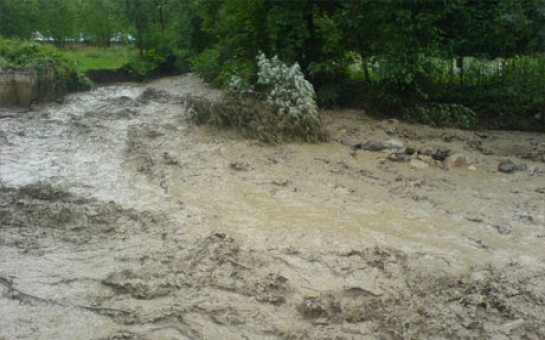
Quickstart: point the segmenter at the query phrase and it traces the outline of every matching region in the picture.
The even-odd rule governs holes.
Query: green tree
[[[30,38],[32,33],[38,29],[36,21],[38,14],[36,10],[37,4],[36,0],[2,0],[0,3],[0,35],[7,37],[14,37],[22,39],[26,39]]]
[[[201,53],[195,61],[197,71],[208,79],[220,78],[224,82],[229,79],[228,73],[240,71],[246,74],[255,74],[254,57],[260,50],[269,55],[275,55],[289,63],[298,62],[306,73],[312,62],[324,62],[322,45],[336,33],[329,30],[336,25],[328,16],[332,8],[339,6],[334,2],[311,0],[277,1],[267,0],[251,0],[207,1],[201,0],[194,3],[196,5],[195,16],[190,20],[193,24],[190,36],[201,38],[190,40],[197,43],[194,50]],[[333,50],[339,55],[339,49],[330,48],[329,53]],[[204,46],[201,41],[207,41]]]
[[[121,33],[124,24],[123,17],[119,15],[119,3],[115,1],[105,0],[87,0],[82,3],[82,14],[81,19],[82,23],[82,27],[86,35],[90,37],[92,42],[98,45],[110,46],[111,40],[116,34]]]
[[[37,8],[39,14],[37,17],[37,23],[40,31],[45,35],[53,38],[56,46],[63,47],[68,43],[77,37],[78,31],[78,14],[79,4],[78,0],[49,0],[47,1],[38,1]]]

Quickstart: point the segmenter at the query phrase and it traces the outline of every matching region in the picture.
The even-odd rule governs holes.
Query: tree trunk
[[[460,86],[464,87],[463,86],[464,80],[464,57],[462,56],[457,59],[457,65],[460,69]]]
[[[452,58],[451,57],[449,64],[450,64],[449,77],[449,82],[450,84],[454,83],[455,65],[455,60]]]
[[[366,85],[369,86],[371,85],[371,78],[368,67],[367,66],[367,59],[362,57],[362,66],[364,73],[364,80]]]
[[[302,48],[300,52],[299,61],[303,70],[306,70],[311,60],[316,60],[318,44],[316,40],[314,20],[313,11],[314,4],[314,0],[307,0],[305,12],[304,17],[306,21],[307,25],[307,29],[309,33],[309,38],[304,41]]]
[[[162,34],[164,31],[164,20],[163,11],[163,7],[161,4],[159,7],[159,14],[160,28]]]
[[[136,26],[138,43],[139,53],[140,57],[143,57],[143,53],[144,47],[142,33],[143,28],[142,25],[142,20],[141,1],[139,0],[135,0],[134,4],[135,26]]]

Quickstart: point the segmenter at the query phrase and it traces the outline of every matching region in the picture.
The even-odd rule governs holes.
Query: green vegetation
[[[258,80],[254,58],[261,51],[290,65],[297,62],[302,72],[316,89],[317,101],[321,106],[358,106],[380,115],[395,116],[437,126],[482,127],[545,130],[545,0],[448,0],[295,0],[287,1],[265,0],[133,0],[121,1],[99,0],[2,0],[0,4],[0,35],[28,39],[32,32],[39,31],[60,47],[72,47],[81,41],[106,48],[123,37],[126,42],[133,42],[138,52],[129,61],[128,67],[135,75],[178,73],[192,70],[208,81],[226,87],[234,74],[250,85]],[[99,67],[82,58],[84,68]]]
[[[22,69],[34,68],[41,72],[46,68],[53,68],[55,71],[55,78],[57,85],[64,86],[69,90],[86,90],[91,88],[92,84],[78,68],[75,63],[54,47],[46,45],[42,45],[32,42],[27,42],[0,38],[0,66]]]
[[[65,55],[76,62],[80,70],[84,71],[91,70],[112,70],[121,68],[127,65],[132,60],[136,58],[138,53],[137,50],[131,47],[123,46],[113,47],[108,48],[102,47],[97,47],[75,48],[65,51]]]
[[[304,77],[297,63],[289,67],[276,57],[269,59],[262,53],[257,58],[257,82],[253,85],[235,75],[231,77],[226,93],[220,101],[214,103],[200,98],[189,98],[188,101],[193,111],[194,120],[198,123],[211,123],[218,126],[233,126],[241,130],[246,134],[266,142],[273,143],[284,141],[302,141],[309,142],[326,141],[329,137],[324,127],[316,104],[313,86]]]

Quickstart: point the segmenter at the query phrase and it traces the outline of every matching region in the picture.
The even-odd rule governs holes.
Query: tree
[[[24,39],[30,38],[32,33],[38,29],[36,22],[37,11],[36,10],[37,5],[36,0],[2,0],[0,3],[0,35],[7,37],[14,37]]]
[[[38,10],[37,23],[40,31],[45,35],[53,38],[56,46],[63,47],[77,37],[78,31],[78,0],[49,0],[47,1],[38,1]]]
[[[110,46],[111,40],[114,36],[122,31],[123,25],[123,17],[119,13],[119,3],[115,1],[105,0],[87,0],[82,3],[82,26],[86,35],[88,35],[95,44],[106,46]]]

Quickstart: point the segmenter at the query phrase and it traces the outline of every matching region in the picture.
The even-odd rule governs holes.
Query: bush
[[[239,129],[248,136],[255,137],[265,142],[273,143],[285,141],[302,141],[311,142],[326,141],[329,137],[323,124],[316,104],[314,90],[311,84],[305,80],[297,63],[289,67],[276,58],[269,60],[262,53],[258,58],[257,84],[252,85],[246,80],[234,75],[231,78],[227,91],[219,102],[211,102],[204,99],[192,98],[188,99],[188,103],[193,111],[193,117],[197,123],[208,123],[220,126],[233,126]]]
[[[478,113],[477,118],[478,126],[482,128],[503,129],[513,129],[541,131],[545,131],[545,55],[535,55],[502,60],[505,66],[487,73],[487,69],[494,61],[480,60],[472,61],[476,70],[466,73],[463,86],[459,84],[450,84],[440,83],[436,84],[433,101],[440,102],[458,103]]]
[[[414,122],[420,123],[434,127],[447,127],[462,128],[466,129],[474,127],[476,123],[476,115],[474,111],[462,105],[458,104],[431,103],[424,105],[425,104],[418,105],[402,110],[403,114],[403,119]]]
[[[0,66],[8,66],[22,69],[32,67],[40,71],[46,68],[53,67],[55,70],[55,80],[58,85],[63,86],[72,91],[81,90],[88,90],[92,88],[93,84],[79,69],[75,62],[65,57],[65,55],[54,47],[47,45],[42,45],[31,42],[19,41],[0,38]]]
[[[193,59],[192,64],[192,69],[204,80],[209,83],[211,83],[220,75],[221,71],[221,56],[219,50],[215,49],[207,49]]]
[[[158,70],[162,63],[165,62],[165,58],[160,55],[156,54],[155,50],[147,50],[144,56],[138,56],[130,60],[127,67],[130,73],[137,76],[143,77],[151,74]]]

